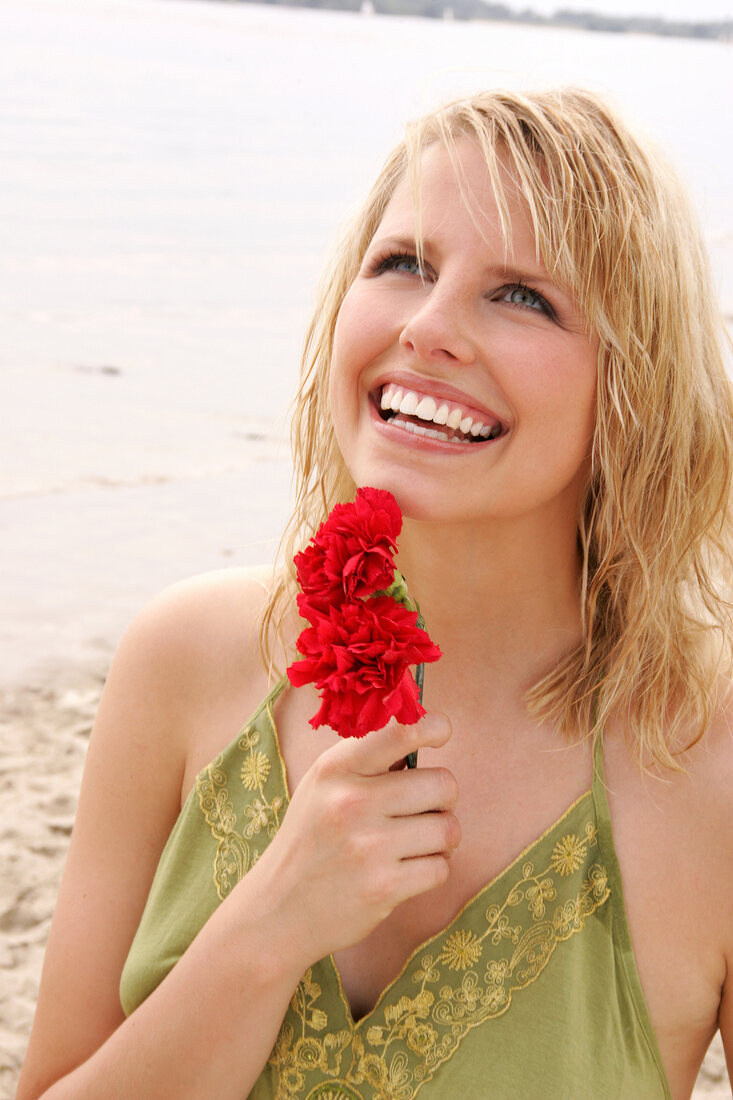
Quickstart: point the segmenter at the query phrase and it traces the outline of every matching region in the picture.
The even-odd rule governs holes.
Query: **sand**
[[[69,840],[89,733],[102,685],[102,676],[82,673],[72,676],[68,673],[44,688],[22,688],[6,691],[0,705],[0,738],[3,746],[0,761],[0,863],[2,888],[0,908],[0,1095],[3,1100],[11,1098],[32,1022],[45,944]]]

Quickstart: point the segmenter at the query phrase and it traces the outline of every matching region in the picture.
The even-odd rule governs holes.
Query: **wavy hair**
[[[403,142],[392,152],[364,205],[347,228],[322,280],[316,311],[307,334],[292,424],[296,505],[281,544],[282,559],[262,621],[262,654],[271,665],[274,641],[296,590],[292,559],[337,501],[350,498],[355,488],[336,443],[328,403],[328,380],[337,313],[399,181],[411,180],[419,216],[420,153],[429,145],[441,141],[451,154],[460,181],[456,142],[467,135],[482,149],[507,239],[510,232],[503,158],[507,157],[528,207],[540,257],[553,278],[572,292],[600,343],[596,421],[589,482],[578,520],[584,641],[529,691],[528,706],[538,718],[550,718],[569,737],[601,727],[610,716],[620,717],[640,757],[675,769],[677,753],[704,735],[717,703],[721,678],[731,672],[733,397],[723,358],[724,329],[699,228],[675,176],[647,142],[642,145],[599,97],[585,91],[569,89],[543,93],[485,92],[451,104],[410,125]]]

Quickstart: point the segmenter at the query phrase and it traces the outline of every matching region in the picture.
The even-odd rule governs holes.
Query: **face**
[[[354,482],[392,490],[407,517],[448,522],[493,523],[523,514],[541,522],[577,523],[579,502],[586,477],[593,430],[598,342],[587,334],[582,316],[568,291],[554,283],[538,259],[526,205],[519,192],[507,187],[512,241],[507,247],[483,156],[472,140],[464,137],[457,146],[464,182],[464,199],[448,154],[440,143],[429,146],[423,155],[421,181],[423,253],[422,268],[416,256],[416,216],[409,182],[400,182],[368,249],[361,270],[344,299],[336,326],[330,383],[330,403],[337,440]]]

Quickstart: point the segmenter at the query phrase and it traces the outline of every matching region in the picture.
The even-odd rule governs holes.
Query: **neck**
[[[495,681],[513,694],[522,695],[530,685],[546,673],[581,640],[580,571],[575,530],[568,525],[545,526],[519,521],[492,523],[490,530],[473,525],[447,527],[407,520],[400,539],[398,567],[407,579],[409,590],[419,604],[430,636],[443,650],[440,679],[473,677],[475,683]]]

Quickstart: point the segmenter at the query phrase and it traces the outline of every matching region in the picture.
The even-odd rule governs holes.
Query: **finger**
[[[459,845],[461,838],[461,828],[458,820],[452,812],[428,813],[420,815],[395,819],[388,832],[387,839],[391,855],[403,861],[439,854],[448,855]]]
[[[396,895],[396,905],[408,899],[436,888],[446,882],[450,873],[450,866],[448,858],[440,853],[416,858],[406,859],[401,862],[399,868],[400,875]]]
[[[388,771],[379,776],[369,777],[369,798],[373,805],[381,806],[386,816],[395,817],[417,815],[433,811],[454,810],[458,799],[458,784],[452,772],[442,767],[430,768],[421,768],[398,772]]]
[[[447,715],[437,712],[426,715],[413,725],[401,725],[393,719],[381,730],[371,732],[361,739],[350,739],[342,748],[341,757],[350,769],[362,775],[377,775],[388,771],[392,765],[409,754],[425,747],[439,747],[445,744],[451,735],[451,725]]]

